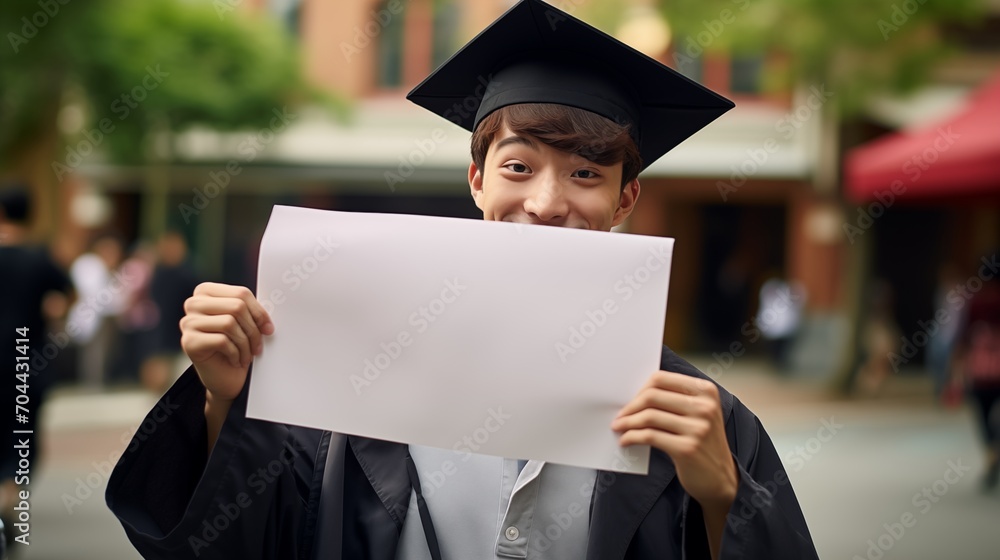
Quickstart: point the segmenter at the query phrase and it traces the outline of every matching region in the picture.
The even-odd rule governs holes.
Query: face
[[[469,182],[476,205],[483,211],[485,220],[547,225],[606,231],[623,222],[632,211],[639,193],[639,182],[635,180],[621,187],[622,163],[609,166],[598,165],[578,155],[560,151],[529,136],[518,136],[505,127],[497,135],[487,152],[483,169],[477,169],[474,163],[469,166]]]
[[[103,238],[94,243],[93,252],[101,258],[108,268],[116,268],[121,262],[123,250],[120,242],[113,238]]]

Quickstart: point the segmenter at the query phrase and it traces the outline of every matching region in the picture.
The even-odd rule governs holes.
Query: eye
[[[513,162],[504,165],[503,167],[512,171],[516,173],[525,173],[530,172],[529,168],[525,164],[518,162]]]
[[[573,175],[580,178],[585,179],[591,179],[598,178],[599,174],[595,171],[588,169],[581,169],[576,171]]]

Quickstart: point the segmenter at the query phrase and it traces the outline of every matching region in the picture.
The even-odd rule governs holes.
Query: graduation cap
[[[644,168],[734,106],[732,102],[595,28],[540,0],[521,0],[455,54],[409,93],[406,98],[472,132],[484,117],[499,108],[517,103],[555,103],[587,110],[622,124],[632,124],[630,131],[639,148]]]

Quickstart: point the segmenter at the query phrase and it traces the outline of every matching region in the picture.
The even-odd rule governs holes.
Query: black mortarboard
[[[632,123],[632,135],[638,144],[644,168],[734,106],[732,102],[606,34],[540,0],[522,0],[474,38],[407,95],[407,99],[471,131],[489,113],[504,106],[520,103],[556,103],[588,110],[620,123]]]

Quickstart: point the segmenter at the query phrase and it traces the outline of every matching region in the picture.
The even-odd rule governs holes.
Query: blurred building
[[[355,100],[349,124],[309,111],[279,115],[280,129],[224,134],[204,130],[185,133],[174,140],[174,157],[159,170],[168,175],[170,192],[166,206],[149,204],[143,192],[149,169],[95,165],[85,167],[85,175],[115,207],[119,227],[136,235],[151,218],[187,231],[203,271],[219,280],[249,284],[254,282],[257,247],[272,204],[290,204],[332,209],[481,217],[468,195],[469,133],[403,100],[403,94],[512,4],[511,0],[358,0],[343,2],[311,0],[246,0],[242,9],[266,10],[283,20],[302,43],[308,74],[317,84]],[[746,57],[709,54],[700,37],[669,37],[659,16],[642,1],[617,33],[620,38],[734,100],[738,107],[648,168],[643,174],[641,202],[626,228],[629,232],[677,237],[664,339],[675,348],[755,351],[754,324],[758,290],[773,275],[800,281],[808,294],[806,332],[799,354],[824,362],[846,345],[852,325],[843,310],[850,276],[844,272],[851,245],[842,225],[851,221],[837,182],[839,138],[821,110],[831,94],[820,84],[810,84],[776,95],[763,95],[762,76],[769,66],[787,64],[779,55]],[[996,230],[996,211],[973,207],[902,207],[899,216],[878,221],[873,236],[893,245],[897,224],[906,222],[921,240],[935,240],[947,232],[954,237],[938,250],[961,246],[969,236]],[[890,268],[909,266],[911,272],[926,265],[892,255]],[[570,12],[588,0],[568,0],[554,4]],[[903,243],[919,256],[919,242]]]

